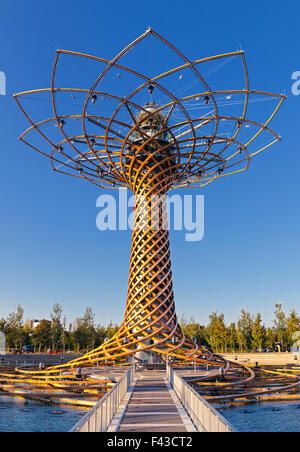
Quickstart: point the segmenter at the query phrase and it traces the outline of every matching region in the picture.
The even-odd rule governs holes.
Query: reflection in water
[[[219,409],[222,415],[227,419],[241,432],[300,432],[300,406],[299,402],[282,402],[271,404],[267,403],[247,405],[231,408],[223,408]]]
[[[25,401],[21,399],[5,397],[0,397],[0,432],[68,432],[80,419],[89,410],[84,408],[79,409],[75,407],[52,405],[44,405],[35,402]]]

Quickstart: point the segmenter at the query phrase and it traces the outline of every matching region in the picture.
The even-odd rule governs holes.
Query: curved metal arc
[[[119,58],[128,51],[135,45],[143,39],[149,34],[149,30],[145,33],[124,49],[120,54],[116,56],[112,62],[109,62],[107,66],[100,76],[99,80],[101,79],[101,75],[103,74],[102,79],[114,63],[114,61],[118,61]],[[57,116],[54,93],[53,89],[55,88],[55,75],[59,57],[62,52],[57,52],[52,71],[51,81],[52,99],[52,103],[54,112],[56,117]],[[96,83],[89,91],[84,104],[83,111],[81,116],[82,120],[82,126],[85,137],[88,145],[93,153],[93,150],[88,139],[85,128],[84,118],[86,111],[86,107],[91,95],[98,83]]]
[[[279,104],[277,108],[269,119],[266,124],[268,124],[274,116],[278,110],[278,109],[282,103],[285,97],[284,96],[272,93],[268,93],[260,91],[251,91],[251,93],[262,94],[274,96],[281,98],[280,104]],[[262,125],[263,129],[266,129],[275,135],[276,135],[274,132],[269,129],[268,129],[266,125]],[[28,92],[22,94],[26,94],[34,92],[41,92],[46,90],[36,90]],[[85,92],[88,90],[75,90],[69,89],[72,91],[78,91]],[[36,128],[40,132],[38,128],[34,122],[32,128]],[[249,120],[247,122],[254,124],[259,124]],[[227,93],[231,92],[232,93],[233,91],[224,91],[221,93]],[[189,99],[196,96],[188,96],[188,97],[184,99]],[[251,141],[253,141],[258,134],[257,133]],[[167,107],[165,106],[157,110],[162,110],[160,109]],[[238,91],[234,91],[236,92],[243,92],[240,90]],[[65,89],[60,89],[63,90],[67,90]],[[41,135],[45,137],[43,134]],[[80,152],[77,150],[76,148],[77,152]],[[14,96],[17,97],[18,95]],[[172,103],[168,104],[171,105]],[[84,157],[83,153],[82,156]],[[61,163],[63,162],[58,161]],[[257,151],[260,152],[262,151]],[[256,152],[255,155],[257,154]]]
[[[43,132],[40,131],[39,127],[50,123],[56,120],[55,118],[51,118],[35,124],[35,123],[20,136],[20,140],[37,151],[46,156],[50,159],[53,170],[76,177],[85,179],[85,177],[78,176],[75,174],[71,174],[61,171],[53,165],[53,161],[55,161],[62,166],[66,166],[70,168],[75,171],[79,170],[77,169],[78,161],[74,158],[62,151],[59,152],[76,165],[75,168],[68,163],[58,159],[54,156],[54,152],[58,152],[58,146],[64,144],[69,140],[65,140],[54,144],[48,141],[52,148],[52,152],[48,154],[40,150],[24,139],[28,134],[34,130],[38,131],[43,138],[44,136]],[[87,161],[84,154],[77,150],[83,160],[81,166],[89,170],[85,173],[93,177],[95,177],[94,175],[88,172],[92,169],[90,168],[83,163]],[[72,119],[79,117],[76,115],[63,116],[62,119]],[[100,164],[107,166],[102,160]],[[102,178],[97,177],[97,180]],[[92,180],[89,177],[88,180]]]

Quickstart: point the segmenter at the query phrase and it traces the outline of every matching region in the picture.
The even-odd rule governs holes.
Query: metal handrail
[[[132,366],[126,373],[112,388],[71,430],[69,432],[78,432],[82,433],[87,432],[106,432],[121,403],[129,389],[134,379],[134,367]]]
[[[167,376],[171,386],[175,392],[191,419],[198,431],[205,432],[236,432],[237,430],[211,405],[202,397],[181,377],[168,365],[167,368]]]

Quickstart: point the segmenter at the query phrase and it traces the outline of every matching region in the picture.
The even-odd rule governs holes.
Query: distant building
[[[5,332],[4,334],[1,330],[0,332],[0,355],[5,355],[6,353],[6,343]]]
[[[35,320],[29,320],[26,322],[26,326],[27,326],[31,329],[35,329],[39,326],[40,322],[40,320],[33,319]]]

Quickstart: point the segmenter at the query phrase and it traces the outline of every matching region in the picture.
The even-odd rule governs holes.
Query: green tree
[[[51,323],[49,320],[43,319],[39,322],[39,324],[34,330],[31,337],[32,343],[34,347],[35,351],[37,351],[41,354],[41,351],[45,351],[50,348],[50,346],[52,342],[52,330]]]
[[[287,336],[287,342],[289,347],[291,348],[294,342],[295,342],[293,338],[294,333],[300,330],[300,320],[298,315],[295,310],[292,310],[289,316],[286,320]]]
[[[7,320],[3,318],[1,319],[0,320],[0,331],[6,332],[5,331],[7,327]]]
[[[259,349],[261,353],[266,341],[266,331],[265,327],[262,323],[262,318],[260,314],[257,314],[257,315],[252,325],[252,346],[254,350]]]
[[[104,325],[99,324],[96,329],[95,344],[96,347],[98,347],[103,344],[106,336],[106,329]]]
[[[281,343],[284,348],[287,344],[287,330],[286,315],[283,309],[283,305],[282,303],[279,303],[275,304],[275,318],[273,321],[274,325],[274,329],[276,336],[276,340]]]
[[[201,326],[199,323],[198,324],[192,316],[189,321],[186,320],[184,316],[183,315],[180,319],[180,325],[184,334],[188,337],[193,340],[195,340],[198,345],[205,346],[207,347],[209,345],[207,341],[206,332],[205,326]]]
[[[88,334],[88,339],[87,344],[88,348],[94,349],[95,345],[96,335],[96,331],[94,325],[94,321],[95,315],[91,308],[87,306],[83,319],[83,325],[86,330],[87,336]]]
[[[78,353],[80,352],[80,351],[88,348],[89,337],[88,336],[86,328],[84,324],[83,319],[77,319],[74,323],[74,328],[72,334],[74,345],[74,349],[75,347]]]
[[[221,352],[223,353],[227,351],[228,341],[228,332],[225,323],[224,318],[224,314],[219,315],[215,312],[210,315],[210,322],[207,328],[208,341],[212,348],[217,352]]]
[[[238,321],[237,332],[240,349],[241,353],[243,351],[247,351],[247,352],[251,349],[252,345],[252,330],[253,320],[251,314],[244,309],[246,308],[242,308],[241,313],[241,315]]]
[[[106,330],[106,338],[110,339],[117,333],[119,329],[118,325],[113,325],[112,321],[111,320]]]
[[[234,322],[229,326],[228,331],[228,344],[230,348],[232,353],[234,353],[237,349],[239,344],[238,343],[238,339],[236,325]]]
[[[77,351],[83,350],[94,349],[96,344],[97,334],[94,325],[94,320],[95,316],[91,308],[87,306],[85,313],[83,317],[76,320],[74,329],[72,334],[75,345]]]
[[[274,328],[267,328],[266,333],[266,347],[271,348],[273,349],[276,341],[276,334],[274,330]]]
[[[63,328],[61,323],[61,319],[63,310],[61,306],[57,303],[55,303],[53,307],[53,311],[51,315],[52,322],[51,325],[52,347],[53,351],[61,347],[61,340],[63,332]]]
[[[22,348],[25,339],[23,318],[24,316],[24,311],[20,304],[18,305],[16,311],[8,315],[6,329],[6,339],[9,347]]]

